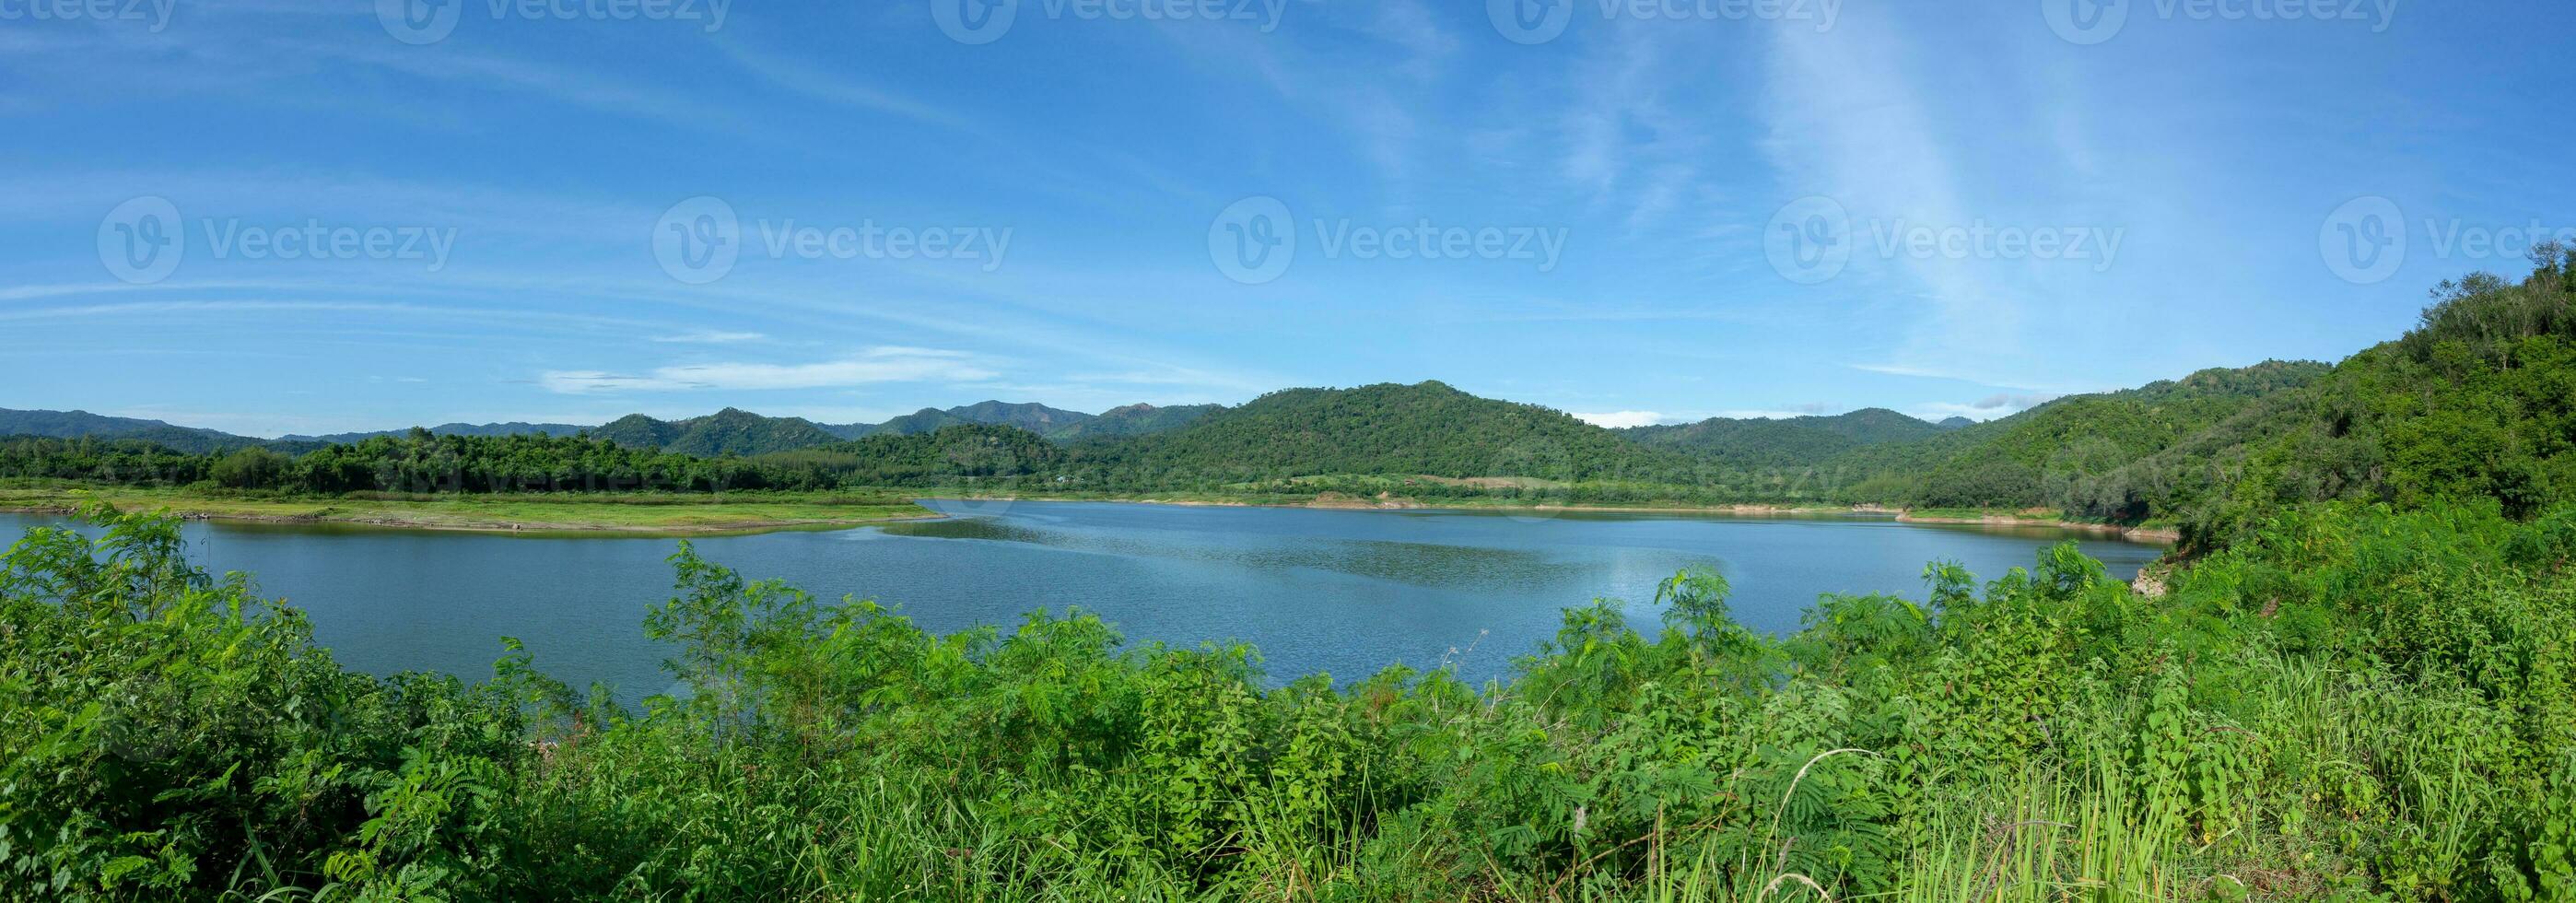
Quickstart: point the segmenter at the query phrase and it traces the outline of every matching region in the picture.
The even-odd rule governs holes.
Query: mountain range
[[[2112,523],[2178,525],[2187,548],[2241,540],[2281,507],[2317,501],[2418,505],[2443,499],[2493,505],[2524,518],[2576,499],[2576,294],[2572,254],[2516,284],[2485,274],[2442,286],[2416,329],[2333,364],[2290,360],[2208,370],[2131,389],[2058,398],[1995,421],[1932,423],[1875,407],[1835,416],[1606,429],[1552,408],[1475,396],[1438,382],[1279,390],[1238,406],[1124,407],[1096,415],[1001,401],[919,412],[879,424],[827,425],[730,409],[677,421],[631,415],[588,431],[625,447],[747,458],[726,466],[798,486],[948,486],[958,479],[1033,479],[1041,485],[1121,496],[1177,489],[1286,498],[1334,493],[1443,498],[1502,489],[1545,492],[1544,501],[1606,505],[1774,503],[1884,504],[1914,509],[2024,509]],[[57,438],[91,436],[141,440],[194,454],[254,446],[309,452],[323,436],[262,440],[147,420],[72,412],[0,410],[0,435],[37,437],[9,443],[27,475],[86,480],[131,451],[64,448]],[[535,424],[447,425],[448,432],[506,433],[542,427]],[[491,455],[538,454],[546,443],[484,442]],[[359,453],[391,459],[420,450],[383,446]]]
[[[732,408],[696,418],[663,420],[636,413],[601,425],[514,422],[474,424],[455,422],[424,428],[433,435],[494,436],[541,434],[568,436],[585,433],[627,446],[703,455],[752,455],[816,446],[874,435],[915,435],[963,424],[1010,426],[1059,441],[1136,435],[1177,428],[1226,406],[1211,404],[1167,406],[1137,404],[1115,408],[1096,415],[1039,404],[989,401],[945,409],[926,408],[879,423],[821,424],[794,417],[767,417]],[[29,435],[61,438],[88,437],[145,439],[190,453],[257,445],[291,451],[409,434],[410,428],[315,435],[288,435],[272,440],[174,426],[160,421],[98,416],[83,412],[19,411],[0,409],[0,435]]]
[[[770,417],[731,407],[703,416],[668,421],[636,413],[599,425],[515,422],[473,424],[454,422],[423,428],[434,436],[588,435],[630,447],[704,456],[765,454],[827,445],[875,435],[917,435],[968,424],[1019,428],[1060,443],[1129,438],[1180,430],[1222,413],[1209,432],[1188,441],[1200,444],[1270,446],[1262,461],[1322,453],[1299,445],[1331,436],[1347,444],[1351,427],[1382,421],[1372,412],[1409,420],[1413,412],[1391,410],[1418,403],[1427,422],[1447,423],[1452,430],[1485,435],[1498,425],[1476,417],[1480,402],[1499,406],[1503,421],[1547,420],[1549,426],[1524,439],[1603,449],[1601,435],[1616,434],[1643,445],[1719,454],[1759,465],[1809,460],[1863,446],[1917,439],[1973,423],[1959,417],[1935,424],[1882,408],[1783,420],[1715,418],[1698,423],[1605,430],[1551,409],[1478,398],[1434,381],[1408,387],[1388,384],[1342,389],[1312,388],[1281,390],[1240,406],[1134,404],[1092,414],[1037,404],[992,400],[944,409],[926,408],[879,423],[823,424],[796,417]],[[291,452],[409,434],[412,428],[261,439],[149,420],[70,412],[0,409],[0,435],[141,439],[193,454],[256,446]],[[1293,440],[1283,446],[1272,440],[1283,434]]]

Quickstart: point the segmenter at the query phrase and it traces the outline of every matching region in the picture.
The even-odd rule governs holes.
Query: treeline
[[[376,437],[350,444],[332,444],[295,457],[258,446],[191,456],[135,440],[12,438],[0,441],[0,477],[89,481],[133,485],[210,485],[228,489],[329,494],[360,492],[438,493],[677,491],[827,488],[798,482],[799,474],[734,458],[707,458],[635,449],[587,437],[433,435],[417,428],[404,437]]]
[[[208,479],[210,467],[221,455],[185,453],[151,441],[132,439],[105,439],[85,437],[67,439],[30,436],[0,437],[0,479],[71,480],[116,484],[190,484]]]
[[[816,448],[751,457],[705,457],[640,448],[594,437],[434,435],[418,428],[401,437],[379,436],[292,456],[258,447],[192,456],[139,440],[0,438],[0,478],[72,480],[132,485],[209,485],[226,489],[321,494],[364,492],[437,493],[826,490],[848,487],[963,485],[982,479],[1031,478],[1063,469],[1068,459],[1065,450],[1021,429],[967,424],[929,434],[876,436]]]
[[[2288,506],[2319,501],[2383,502],[2407,507],[2438,501],[2492,500],[2514,518],[2576,501],[2576,413],[2576,290],[2568,282],[2576,251],[2551,244],[2535,254],[2535,270],[2517,282],[2482,273],[2438,288],[2415,330],[2334,365],[2270,362],[2250,368],[2208,371],[2134,390],[2063,399],[2011,417],[1916,441],[1875,445],[1821,461],[1820,467],[1856,477],[1827,483],[1835,500],[1916,507],[2044,508],[2087,520],[2178,525],[2194,547],[2212,547]]]

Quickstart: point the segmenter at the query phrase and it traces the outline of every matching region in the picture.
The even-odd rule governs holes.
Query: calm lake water
[[[1118,624],[1130,637],[1187,645],[1232,638],[1256,643],[1276,680],[1323,670],[1348,681],[1397,662],[1425,668],[1451,658],[1472,681],[1506,674],[1511,660],[1555,632],[1560,610],[1600,596],[1630,600],[1632,622],[1652,626],[1654,585],[1683,567],[1713,567],[1733,583],[1736,618],[1757,630],[1788,632],[1820,593],[1896,593],[1919,599],[1927,561],[1957,559],[1985,580],[2031,564],[2038,550],[2071,537],[2125,580],[2163,548],[2044,529],[1902,524],[1882,519],[1735,518],[1638,514],[1566,514],[1550,517],[1426,511],[1395,512],[1038,502],[924,502],[956,517],[874,528],[697,538],[703,555],[755,579],[777,577],[826,599],[851,594],[898,605],[931,631],[1016,622],[1029,610],[1080,607]],[[485,678],[503,635],[523,639],[542,669],[579,687],[606,680],[628,699],[670,687],[658,666],[669,650],[642,637],[642,615],[671,595],[670,538],[513,536],[346,527],[197,522],[186,525],[192,558],[213,571],[248,571],[261,591],[307,610],[317,635],[344,665],[379,673],[426,668]],[[51,518],[0,514],[0,533],[10,540]]]

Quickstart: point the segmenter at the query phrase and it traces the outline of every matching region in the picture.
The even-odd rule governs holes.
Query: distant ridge
[[[652,449],[708,457],[731,455],[749,456],[831,444],[841,438],[801,418],[772,418],[730,407],[708,416],[666,422],[640,414],[619,418],[592,431],[592,435],[626,447]]]
[[[292,440],[265,440],[206,429],[175,426],[162,421],[99,415],[84,411],[0,410],[0,436],[18,435],[63,438],[88,437],[143,440],[179,451],[195,454],[253,446],[300,445]]]
[[[1134,404],[1111,409],[1087,420],[1071,424],[1046,434],[1049,438],[1064,441],[1132,436],[1166,431],[1185,427],[1213,413],[1226,410],[1225,405],[1209,404],[1169,406],[1160,407],[1149,404]]]
[[[1882,408],[1868,408],[1840,415],[1769,419],[1716,418],[1689,424],[1645,426],[1619,430],[1624,436],[1643,444],[1716,456],[1738,466],[1775,467],[1811,463],[1868,446],[1915,441],[1941,433],[1945,427]]]
[[[946,409],[924,408],[914,413],[897,417],[880,424],[824,425],[825,430],[846,439],[879,434],[911,435],[932,432],[948,426],[970,424],[1009,426],[1048,436],[1093,420],[1095,415],[1032,403],[1008,403],[995,400]]]
[[[1615,433],[1548,407],[1478,397],[1433,380],[1410,385],[1380,384],[1348,388],[1299,388],[1269,393],[1239,407],[1204,413],[1182,428],[1132,437],[1098,453],[1114,467],[1266,479],[1322,474],[1395,474],[1467,479],[1526,477],[1560,481],[1686,470],[1678,456],[1625,441]]]
[[[454,422],[426,428],[433,435],[454,435],[483,437],[544,434],[554,436],[572,436],[595,427],[557,423],[532,423],[520,422],[473,424]],[[314,436],[298,435],[281,436],[278,441],[332,444],[350,444],[378,437],[400,438],[409,434],[410,428],[404,429],[341,433]]]

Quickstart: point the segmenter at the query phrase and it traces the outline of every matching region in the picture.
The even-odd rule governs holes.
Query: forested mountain
[[[1616,431],[1638,443],[1708,455],[1730,465],[1753,467],[1781,467],[1818,462],[1865,446],[1916,441],[1940,434],[1945,428],[1885,408],[1869,408],[1840,415],[1771,419],[1716,418],[1688,424],[1635,427]]]
[[[1225,410],[1225,406],[1216,404],[1161,406],[1140,403],[1111,409],[1089,419],[1069,424],[1044,433],[1048,438],[1061,441],[1132,436],[1181,428],[1217,411]]]
[[[1136,435],[1176,428],[1223,407],[1215,404],[1160,407],[1139,403],[1096,415],[1033,403],[990,401],[944,409],[927,408],[880,423],[818,424],[794,417],[767,417],[731,408],[712,415],[668,422],[637,413],[603,425],[514,422],[476,424],[455,422],[425,428],[430,434],[484,437],[523,435],[575,436],[586,432],[632,447],[705,455],[752,455],[819,446],[879,434],[916,435],[960,425],[1001,425],[1026,430],[1058,441]],[[0,410],[0,436],[81,437],[140,440],[190,454],[253,446],[300,453],[335,444],[351,444],[378,437],[404,438],[415,428],[258,438],[170,425],[162,421],[103,416],[80,411]]]
[[[129,439],[147,442],[180,452],[195,453],[268,444],[273,441],[224,433],[215,430],[174,426],[163,421],[98,415],[83,411],[0,410],[0,436],[30,436],[54,438],[91,437],[105,439]]]
[[[971,405],[949,409],[946,413],[973,423],[1013,427],[1046,436],[1091,420],[1096,416],[1081,412],[1059,409],[1036,403],[1004,403],[994,399]]]
[[[1095,415],[1056,408],[1036,403],[1008,403],[988,399],[979,403],[946,409],[926,408],[876,424],[825,425],[823,429],[846,439],[882,434],[909,435],[929,433],[951,426],[977,424],[1009,426],[1044,435],[1088,421]]]
[[[1011,425],[956,424],[926,433],[882,433],[850,441],[761,456],[753,462],[773,473],[772,480],[809,482],[821,485],[882,486],[928,485],[993,478],[1020,478],[1054,473],[1064,468],[1069,458],[1065,449],[1032,432]]]
[[[2327,373],[2329,366],[2320,363],[2271,361],[2244,368],[2216,368],[2134,389],[2061,398],[2008,417],[1933,434],[1920,441],[1869,446],[1821,463],[1848,481],[1844,499],[1923,507],[2070,507],[2078,484],[2197,437],[2262,400],[2287,394]]]
[[[754,455],[829,444],[841,439],[801,418],[771,418],[729,407],[715,414],[675,421],[662,421],[639,414],[624,417],[591,431],[592,435],[624,446],[701,456]]]
[[[1184,428],[1083,447],[1087,460],[1131,480],[1143,474],[1171,474],[1202,481],[1265,479],[1324,474],[1422,475],[1452,478],[1525,477],[1556,481],[1623,478],[1688,471],[1689,461],[1676,453],[1630,443],[1610,431],[1549,408],[1476,397],[1434,380],[1411,385],[1382,384],[1346,389],[1308,388],[1276,391],[1235,408],[1209,413]]]
[[[2273,361],[2247,368],[2210,370],[2132,390],[2068,398],[2010,417],[1913,443],[1865,448],[1828,465],[1861,477],[1838,492],[1841,499],[1937,507],[2048,507],[2093,520],[2175,523],[2194,547],[2219,546],[2287,506],[2320,501],[2382,502],[2407,508],[2439,502],[2493,504],[2517,518],[2576,499],[2576,291],[2570,291],[2571,251],[2551,246],[2519,283],[2483,273],[2441,286],[2413,331],[2332,365]]]
[[[568,424],[515,422],[474,424],[452,422],[425,428],[432,435],[444,436],[449,435],[484,437],[523,435],[574,436],[596,427]],[[276,440],[327,444],[348,444],[379,437],[399,438],[409,435],[410,428],[330,434],[316,436],[288,435]]]
[[[2576,252],[2552,247],[2532,274],[2517,284],[2485,273],[2442,285],[2414,331],[2349,358],[2296,393],[2245,410],[2202,435],[2084,483],[2068,507],[2078,513],[2102,517],[2177,516],[2208,545],[2239,534],[2283,506],[2312,501],[2357,500],[2411,507],[2442,501],[2492,502],[2517,519],[2576,501],[2576,294],[2568,282]]]

